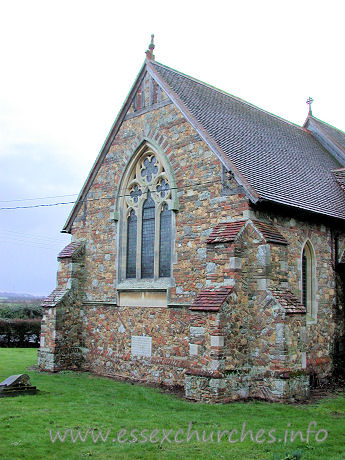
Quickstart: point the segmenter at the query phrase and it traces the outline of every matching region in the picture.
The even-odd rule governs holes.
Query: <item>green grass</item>
[[[214,459],[276,459],[293,458],[292,453],[299,449],[302,459],[345,459],[345,394],[341,393],[312,405],[286,405],[258,402],[211,405],[188,402],[155,389],[96,377],[83,373],[64,372],[57,374],[49,374],[26,370],[35,363],[37,350],[33,349],[0,349],[0,381],[12,374],[27,373],[31,376],[31,383],[40,389],[40,394],[0,399],[0,459],[82,459],[86,457],[101,459]],[[328,437],[325,442],[317,443],[312,435],[309,443],[299,441],[284,443],[254,443],[248,438],[243,442],[229,443],[226,435],[218,444],[217,431],[237,429],[241,431],[243,421],[254,434],[260,429],[269,430],[275,428],[277,438],[283,438],[288,422],[292,425],[289,429],[306,431],[310,421],[317,421],[317,429],[322,428],[328,431]],[[194,437],[189,443],[126,443],[111,442],[120,430],[146,429],[150,432],[155,429],[161,430],[159,435],[162,439],[162,429],[175,431],[171,440],[178,429],[186,430],[191,421],[194,430],[206,431],[206,437],[214,430],[214,442],[196,442]],[[90,436],[84,444],[79,439],[74,445],[69,437],[64,443],[58,441],[51,443],[48,430],[63,430],[68,428],[85,433],[88,428],[102,429],[104,434],[110,428],[109,441],[94,443]]]

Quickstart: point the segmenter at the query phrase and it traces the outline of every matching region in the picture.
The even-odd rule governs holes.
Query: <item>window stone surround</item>
[[[148,293],[153,290],[165,290],[168,304],[170,288],[175,285],[173,277],[173,265],[176,261],[176,254],[174,249],[175,233],[175,213],[171,212],[171,261],[169,277],[159,277],[160,218],[162,210],[166,205],[170,211],[178,211],[178,203],[176,181],[167,157],[159,144],[154,140],[145,137],[129,160],[121,178],[115,203],[114,220],[117,220],[118,231],[117,235],[118,255],[118,265],[116,287],[119,292],[123,291],[138,290]],[[142,224],[143,206],[149,193],[155,203],[154,264],[154,273],[153,278],[141,278],[141,258]],[[136,213],[137,221],[136,278],[126,278],[127,256],[127,218],[132,211]],[[144,162],[152,168],[152,160],[155,156],[157,169],[148,182],[143,174],[144,168]]]

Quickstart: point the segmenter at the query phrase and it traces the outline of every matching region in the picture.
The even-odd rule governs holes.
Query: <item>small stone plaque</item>
[[[151,357],[152,355],[152,337],[142,336],[132,336],[131,347],[131,355],[134,356],[146,356]]]

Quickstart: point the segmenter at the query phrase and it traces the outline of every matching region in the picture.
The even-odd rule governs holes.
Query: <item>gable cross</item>
[[[149,49],[145,52],[147,57],[147,59],[152,60],[156,59],[155,58],[154,54],[153,56],[153,51],[155,47],[154,42],[154,34],[152,34],[151,37],[151,41],[149,47]]]
[[[309,97],[306,102],[309,106],[309,110],[308,114],[312,115],[310,114],[312,114],[311,108],[311,105],[313,102],[314,101],[313,98]]]

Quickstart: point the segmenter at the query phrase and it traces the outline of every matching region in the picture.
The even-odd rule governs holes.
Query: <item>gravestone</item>
[[[20,374],[16,375],[13,375],[5,379],[4,381],[0,382],[0,397],[5,397],[22,395],[29,394],[36,394],[38,390],[35,386],[31,386],[30,381],[30,377],[26,374]]]

